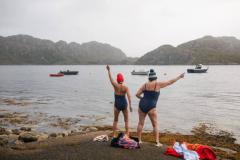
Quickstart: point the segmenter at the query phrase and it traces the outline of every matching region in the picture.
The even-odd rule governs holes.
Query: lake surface
[[[112,87],[108,79],[105,66],[101,65],[92,65],[42,66],[30,66],[0,66],[0,99],[18,99],[33,102],[30,106],[25,106],[7,105],[0,102],[0,109],[4,109],[31,114],[35,112],[41,112],[56,116],[65,117],[77,117],[81,115],[96,116],[105,117],[96,122],[86,120],[81,122],[87,124],[112,124],[113,116],[113,106],[114,96]],[[158,117],[160,130],[166,130],[183,133],[189,133],[193,127],[202,122],[214,124],[216,127],[233,132],[239,140],[240,134],[240,66],[209,66],[210,68],[207,74],[185,74],[185,78],[168,87],[161,90],[161,94],[157,106]],[[147,80],[147,76],[133,76],[129,73],[133,70],[146,69],[154,68],[157,73],[159,81],[174,78],[179,74],[186,71],[189,66],[110,66],[114,76],[119,72],[123,73],[126,83],[129,87],[132,95],[132,101],[133,113],[131,113],[131,127],[136,127],[138,120],[137,110],[139,101],[135,96],[137,89]],[[79,70],[79,75],[74,76],[54,77],[49,77],[49,73],[56,73],[60,70],[68,70]],[[151,129],[151,123],[147,117],[145,129]],[[120,119],[120,127],[123,127],[123,117],[121,114]]]

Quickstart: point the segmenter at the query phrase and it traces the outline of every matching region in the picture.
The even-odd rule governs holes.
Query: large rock
[[[57,134],[56,133],[52,133],[48,136],[51,137],[57,137]]]
[[[0,146],[3,146],[7,144],[8,142],[8,136],[6,135],[0,135]]]
[[[0,128],[0,135],[6,134],[6,129],[1,127]]]
[[[18,135],[22,132],[18,129],[12,129],[12,133]]]
[[[10,142],[12,142],[18,140],[18,137],[20,136],[13,134],[9,134],[8,137]]]
[[[95,127],[90,127],[88,128],[90,132],[95,132],[99,130]]]
[[[31,128],[29,127],[21,127],[20,130],[25,131],[31,131]]]
[[[13,116],[13,114],[9,113],[0,113],[0,118],[12,118]]]
[[[25,133],[21,133],[18,139],[24,142],[33,142],[38,140],[37,134],[36,134],[32,132],[23,132]]]
[[[39,135],[38,136],[38,142],[41,142],[47,139],[48,138],[48,134],[42,133]]]

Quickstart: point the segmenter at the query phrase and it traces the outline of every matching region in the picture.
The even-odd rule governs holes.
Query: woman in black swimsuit
[[[145,119],[146,115],[148,115],[152,123],[152,124],[154,131],[156,142],[157,143],[156,146],[161,147],[162,145],[159,141],[159,136],[158,125],[156,107],[157,103],[159,95],[160,95],[160,89],[172,84],[180,79],[184,77],[184,73],[173,79],[165,82],[157,82],[157,78],[156,74],[153,69],[151,69],[148,77],[149,81],[143,85],[142,86],[138,91],[136,95],[140,100],[139,105],[139,111],[138,109],[139,117],[139,121],[137,131],[139,139],[140,144],[141,142],[141,135],[144,124]],[[140,95],[144,94],[143,95],[143,96]]]
[[[117,76],[117,82],[113,80],[110,70],[110,68],[107,64],[106,68],[107,68],[110,81],[114,89],[114,95],[115,99],[114,108],[114,114],[113,131],[113,136],[116,137],[116,132],[118,120],[119,114],[122,111],[124,117],[126,134],[129,135],[129,123],[128,108],[128,104],[126,98],[126,94],[128,99],[130,112],[132,112],[131,101],[130,93],[128,87],[125,85],[123,83],[124,80],[122,75],[120,72]]]

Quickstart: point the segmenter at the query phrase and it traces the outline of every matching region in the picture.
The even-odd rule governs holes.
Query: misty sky
[[[53,40],[53,41],[64,40],[68,42],[74,41],[80,43],[96,40],[100,42],[108,43],[123,50],[129,56],[140,56],[164,44],[171,44],[175,46],[181,43],[207,35],[220,36],[234,36],[240,39],[240,0],[0,0],[0,36],[6,36],[20,34],[28,34],[36,37]]]

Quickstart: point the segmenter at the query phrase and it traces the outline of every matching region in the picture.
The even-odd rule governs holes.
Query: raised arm
[[[144,97],[140,96],[142,95],[143,91],[145,85],[144,85],[140,88],[139,89],[136,94],[136,97],[140,99]]]
[[[109,78],[111,83],[113,87],[116,87],[117,85],[117,83],[113,80],[110,69],[109,65],[107,65],[106,68],[107,69]]]
[[[128,87],[126,92],[129,104],[130,113],[131,112],[132,112],[131,99],[131,97],[130,92]]]
[[[182,73],[182,74],[173,79],[169,80],[165,82],[158,82],[158,83],[160,86],[160,88],[163,88],[168,86],[174,83],[180,79],[185,77],[184,76],[185,73]]]

